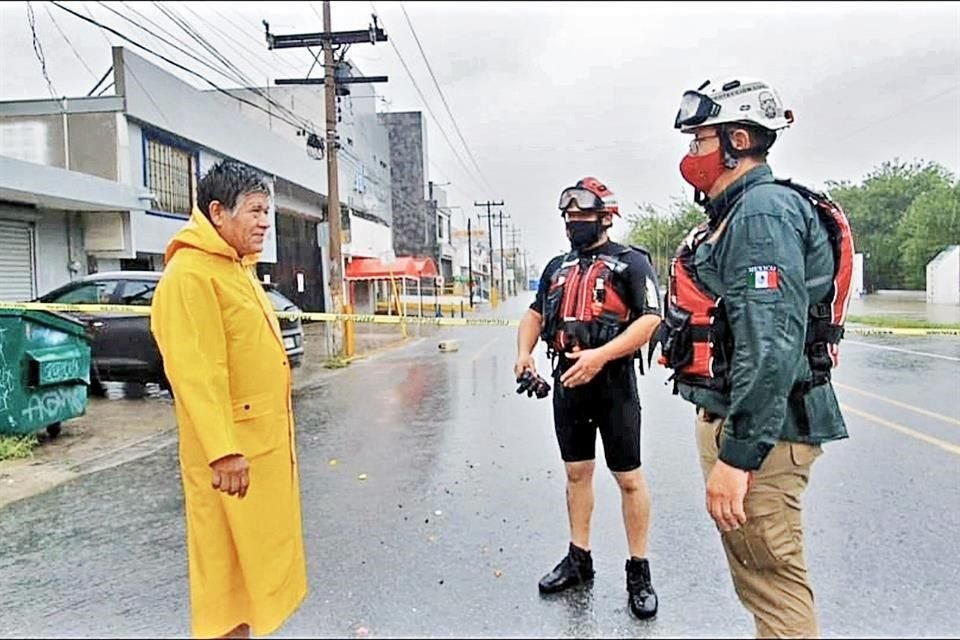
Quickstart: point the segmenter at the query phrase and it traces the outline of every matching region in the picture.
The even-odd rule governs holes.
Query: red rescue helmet
[[[619,207],[614,194],[609,188],[594,177],[585,177],[577,182],[575,186],[565,188],[561,193],[559,201],[559,208],[562,214],[574,202],[580,210],[611,213],[620,216]]]

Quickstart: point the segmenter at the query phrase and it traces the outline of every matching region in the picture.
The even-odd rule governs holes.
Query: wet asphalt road
[[[716,532],[703,509],[703,490],[694,443],[692,408],[669,393],[662,370],[640,379],[644,412],[644,467],[654,503],[649,557],[662,608],[656,621],[640,623],[629,616],[624,587],[625,543],[617,487],[598,459],[592,545],[597,576],[592,587],[549,598],[539,596],[536,581],[562,557],[568,540],[563,471],[554,439],[549,402],[515,395],[513,329],[454,328],[347,368],[296,400],[304,521],[311,592],[277,637],[354,636],[361,626],[373,637],[684,637],[752,636],[754,624],[735,599]],[[960,626],[960,339],[855,337],[845,342],[836,378],[852,439],[830,445],[816,464],[806,500],[806,548],[825,636],[951,636]],[[189,635],[182,496],[174,445],[145,458],[88,476],[0,510],[0,637],[148,637]],[[437,338],[458,338],[461,350],[448,354],[437,351]],[[519,316],[524,302],[512,298],[507,308]]]

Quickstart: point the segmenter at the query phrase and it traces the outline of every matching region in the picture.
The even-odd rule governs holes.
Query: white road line
[[[841,404],[841,409],[845,412],[852,413],[877,424],[894,430],[942,449],[948,452],[956,455],[960,455],[960,446],[955,445],[940,439],[930,436],[896,423],[887,420],[878,416],[856,409],[845,404]]]
[[[960,362],[960,357],[949,356],[893,347],[845,339],[841,344],[850,344],[878,349],[905,353],[933,358],[948,360],[949,361]]]
[[[834,381],[832,381],[833,386],[842,389],[856,393],[896,406],[936,419],[960,426],[960,420],[948,416],[924,409],[864,390],[845,384]]]

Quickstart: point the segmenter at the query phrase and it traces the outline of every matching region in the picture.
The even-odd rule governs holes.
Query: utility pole
[[[493,307],[497,306],[493,294],[494,290],[493,283],[494,274],[493,257],[492,230],[492,218],[491,207],[504,205],[503,201],[499,202],[488,201],[484,203],[475,202],[474,207],[486,207],[488,213],[484,214],[477,214],[478,218],[486,216],[488,228],[488,237],[489,259],[491,285],[490,288],[490,300]]]
[[[503,233],[504,225],[504,213],[502,208],[499,213],[499,222],[498,224],[500,240],[500,253],[501,275],[501,285],[504,290],[504,300],[508,295],[506,289],[508,289],[505,277],[505,257]],[[509,219],[510,215],[506,213],[506,217]]]
[[[509,233],[511,237],[512,242],[511,261],[511,265],[514,271],[514,291],[515,296],[519,290],[518,283],[518,277],[520,269],[518,267],[518,256],[517,241],[521,234],[521,230],[515,226],[511,225]]]
[[[474,305],[473,288],[472,263],[472,229],[471,225],[472,221],[468,216],[467,221],[468,255],[468,280],[469,302],[472,311]]]
[[[330,0],[323,0],[323,32],[283,35],[270,34],[268,22],[263,21],[268,49],[305,48],[313,55],[314,61],[304,78],[282,79],[275,80],[276,85],[314,85],[323,83],[325,90],[325,151],[327,162],[327,180],[328,184],[327,215],[329,234],[329,289],[335,313],[342,313],[353,309],[345,309],[343,302],[343,288],[342,229],[339,193],[337,151],[340,147],[337,132],[337,110],[336,99],[339,85],[381,82],[387,82],[387,76],[359,77],[337,77],[336,71],[345,54],[345,48],[339,62],[334,59],[335,50],[352,44],[368,42],[372,44],[387,41],[387,36],[377,25],[377,16],[373,15],[373,23],[365,30],[332,32]],[[334,351],[338,356],[352,355],[352,344],[344,344],[338,331],[334,333]],[[310,78],[310,73],[320,60],[310,47],[322,46],[324,78]],[[351,333],[353,323],[349,323],[347,333]],[[349,94],[349,90],[343,89],[342,93]]]

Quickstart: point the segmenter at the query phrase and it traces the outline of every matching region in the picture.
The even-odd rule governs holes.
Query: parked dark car
[[[91,382],[96,391],[104,381],[148,383],[153,381],[169,391],[169,384],[164,374],[160,354],[149,328],[149,316],[144,314],[102,313],[72,313],[68,314],[86,322],[92,335]],[[150,305],[161,273],[150,271],[118,271],[92,274],[66,284],[37,298],[38,302],[69,304],[97,304]],[[285,348],[292,368],[300,365],[304,354],[302,326],[300,320],[279,319],[280,326]],[[298,312],[296,305],[276,289],[275,285],[262,283],[267,294],[276,311]]]

